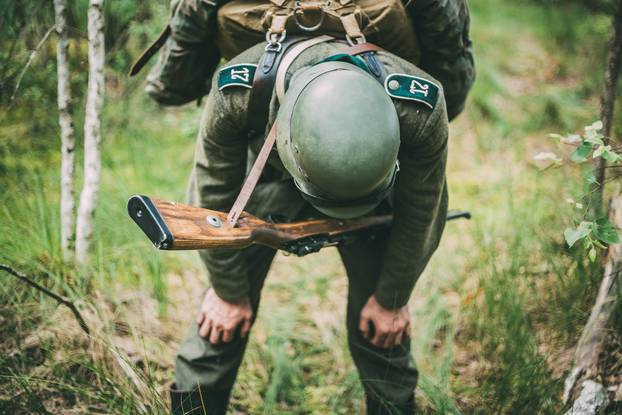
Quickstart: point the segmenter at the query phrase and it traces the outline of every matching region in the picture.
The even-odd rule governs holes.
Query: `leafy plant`
[[[565,241],[569,247],[579,244],[583,246],[590,260],[594,262],[597,256],[597,249],[606,249],[609,244],[621,242],[618,231],[606,216],[590,219],[589,206],[570,200],[582,213],[582,217],[576,228],[569,227],[565,229],[564,234]],[[569,158],[569,162],[576,164],[581,164],[600,157],[605,160],[612,166],[619,166],[622,161],[622,155],[616,147],[606,143],[605,138],[602,133],[603,125],[602,121],[596,121],[590,125],[586,126],[582,135],[576,134],[561,135],[557,134],[548,134],[552,138],[558,140],[561,145],[571,145],[576,147]],[[535,156],[535,160],[548,160],[559,166],[566,164],[562,157],[553,152],[541,152]],[[591,190],[601,185],[596,181],[593,170],[591,169],[583,175],[584,185]]]

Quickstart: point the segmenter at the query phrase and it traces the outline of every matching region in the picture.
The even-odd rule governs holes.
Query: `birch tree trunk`
[[[75,194],[74,185],[75,163],[75,145],[74,126],[71,111],[70,71],[68,53],[67,16],[66,0],[54,0],[55,18],[57,37],[57,100],[59,115],[59,121],[61,141],[61,169],[60,173],[61,189],[60,211],[61,227],[61,248],[64,261],[70,261],[73,257],[73,252],[75,236]]]
[[[88,50],[89,70],[88,85],[84,131],[84,182],[81,194],[77,220],[76,251],[76,261],[84,266],[88,261],[88,255],[92,240],[94,215],[97,203],[99,190],[101,164],[100,155],[101,133],[101,121],[105,87],[104,68],[105,60],[103,0],[90,0],[88,12],[88,36],[89,46]]]

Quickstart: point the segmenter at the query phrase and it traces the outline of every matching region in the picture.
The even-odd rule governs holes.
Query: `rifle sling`
[[[276,140],[276,135],[277,123],[275,122],[272,126],[258,155],[237,197],[237,198],[227,216],[227,222],[231,227],[235,227],[238,219],[241,214],[242,213],[256,186],[274,145]]]

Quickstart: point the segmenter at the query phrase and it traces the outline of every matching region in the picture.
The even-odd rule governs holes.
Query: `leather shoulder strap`
[[[351,55],[357,55],[362,54],[368,52],[373,52],[386,51],[381,47],[371,43],[365,42],[367,43],[356,44],[345,49],[345,52]]]
[[[384,49],[372,43],[365,42],[363,43],[357,44],[350,46],[344,50],[344,52],[353,55],[360,55],[364,59],[371,74],[383,85],[387,75],[384,66],[377,58],[376,53],[381,51],[385,51]]]
[[[253,85],[248,105],[248,112],[247,129],[250,135],[264,132],[268,119],[270,102],[274,88],[278,66],[285,53],[289,48],[305,39],[304,37],[287,37],[280,45],[280,47],[267,47],[258,64],[253,81]]]

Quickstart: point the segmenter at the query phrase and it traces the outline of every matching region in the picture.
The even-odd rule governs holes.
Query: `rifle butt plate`
[[[172,234],[157,208],[149,197],[141,195],[134,195],[128,201],[128,214],[140,228],[150,239],[156,248],[163,250],[169,250],[173,248],[174,239]]]

